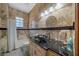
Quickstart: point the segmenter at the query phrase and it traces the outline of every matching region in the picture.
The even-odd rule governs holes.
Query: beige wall
[[[23,17],[24,19],[24,27],[22,28],[26,28],[24,29],[28,28],[28,22],[29,24],[28,19],[28,14],[17,10],[10,7],[9,7],[7,3],[0,3],[0,13],[1,15],[0,16],[3,14],[1,14],[3,11],[5,16],[2,18],[1,16],[0,19],[0,28],[7,28],[7,21],[10,19],[14,19],[15,21],[15,17]],[[0,30],[0,51],[2,47],[6,52],[7,48],[7,30],[2,31],[4,30]],[[23,30],[19,31],[18,29],[18,32],[17,32],[19,36],[18,38],[19,40],[20,35],[22,37],[22,35],[24,39],[27,40],[28,31],[21,31]],[[20,39],[22,40],[22,38]]]

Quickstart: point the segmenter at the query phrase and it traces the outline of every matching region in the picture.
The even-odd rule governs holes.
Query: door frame
[[[76,8],[75,13],[76,11],[75,15],[75,19],[76,17],[75,22],[75,56],[79,56],[79,3],[76,3],[75,7],[76,6],[75,10]]]

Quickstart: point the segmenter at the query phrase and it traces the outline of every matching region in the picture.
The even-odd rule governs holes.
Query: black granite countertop
[[[42,48],[46,50],[51,50],[60,55],[60,56],[64,56],[65,55],[61,54],[57,51],[51,48],[50,48],[48,44],[42,44],[32,40],[30,40],[40,46]]]
[[[59,49],[59,46],[63,46],[63,43],[61,42],[50,41],[47,43],[40,43],[32,39],[31,41],[35,43],[41,47],[42,48],[46,50],[51,50],[60,55],[61,56],[68,56],[68,52],[67,54],[68,51],[64,50],[64,51]],[[60,50],[60,51],[59,52],[59,50]],[[65,53],[62,53],[63,52]]]

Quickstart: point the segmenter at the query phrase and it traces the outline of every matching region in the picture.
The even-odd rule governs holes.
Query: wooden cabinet
[[[45,56],[46,54],[46,50],[45,50],[35,43],[31,42],[30,46],[30,50],[29,51],[31,56]]]
[[[47,52],[47,56],[60,56],[60,55],[51,50],[48,50]]]
[[[47,50],[44,49],[35,43],[33,42],[31,42],[30,45],[30,49],[29,50],[30,56],[60,56],[60,55],[49,49]]]

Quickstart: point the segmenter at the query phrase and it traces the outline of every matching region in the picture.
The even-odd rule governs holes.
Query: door
[[[16,21],[11,19],[8,21],[8,51],[11,51],[15,49],[15,42],[17,38],[16,37]]]

